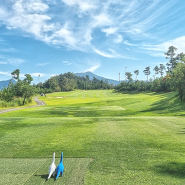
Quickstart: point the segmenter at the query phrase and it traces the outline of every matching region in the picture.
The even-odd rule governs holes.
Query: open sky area
[[[177,53],[185,51],[185,14],[184,10],[185,4],[185,0],[85,0],[0,0],[0,80],[6,80],[11,78],[11,72],[16,69],[20,69],[22,79],[25,74],[31,74],[34,79],[33,83],[43,82],[52,76],[68,72],[73,72],[73,73],[90,71],[97,75],[110,79],[119,80],[119,72],[121,75],[121,80],[124,80],[124,71],[133,73],[134,70],[139,70],[138,80],[143,80],[147,79],[143,72],[144,68],[150,65],[152,72],[150,77],[153,77],[154,73],[153,69],[156,65],[165,64],[169,61],[165,59],[164,53],[172,45],[178,48]],[[40,73],[40,78],[37,77]]]

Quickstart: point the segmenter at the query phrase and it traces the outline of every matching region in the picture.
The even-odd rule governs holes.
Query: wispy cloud
[[[164,53],[150,53],[151,56],[158,57],[163,57],[164,58],[165,57]]]
[[[127,41],[124,41],[124,44],[131,46],[138,46],[136,44],[132,44]]]
[[[169,0],[168,3],[162,3],[162,0],[148,1],[138,1],[132,0],[128,1],[112,0],[107,0],[106,2],[99,0],[94,1],[88,0],[67,0],[55,1],[55,6],[51,6],[52,1],[36,0],[19,0],[6,3],[0,2],[0,24],[4,24],[9,29],[21,30],[29,36],[42,41],[48,44],[59,46],[64,46],[70,49],[89,52],[94,51],[94,43],[102,42],[106,45],[116,44],[120,44],[126,36],[134,40],[139,39],[142,37],[151,36],[150,30],[160,22],[158,18],[162,14],[166,16],[165,12],[172,6],[173,0]],[[106,34],[104,38],[100,40],[96,39],[96,31],[102,32]],[[114,57],[113,55],[96,50],[97,54],[110,58]],[[125,41],[125,44],[132,46],[132,45]],[[60,11],[58,7],[61,7]],[[60,12],[57,14],[54,12]]]
[[[70,65],[73,64],[68,61],[63,61],[63,63],[67,65]]]
[[[31,76],[35,77],[45,77],[47,75],[44,73],[30,73]],[[39,75],[40,75],[41,76],[39,76]]]
[[[108,27],[110,28],[105,28],[100,31],[107,33],[106,34],[107,36],[113,34],[117,32],[118,28],[116,27]]]
[[[1,49],[2,52],[14,52],[18,51],[14,48],[8,48],[4,49]]]
[[[100,64],[96,64],[86,70],[86,73],[88,71],[93,72],[101,66]]]
[[[107,58],[115,58],[115,56],[111,54],[100,51],[96,49],[94,49],[95,52],[100,55]]]
[[[5,59],[6,59],[6,56],[2,55],[0,55],[0,58]]]
[[[121,43],[123,40],[122,36],[118,34],[114,40],[115,43]]]
[[[26,62],[25,61],[21,59],[11,58],[13,59],[9,59],[8,62],[12,65],[18,66],[19,65],[22,63]]]
[[[50,76],[52,77],[60,75],[58,74],[51,74]]]
[[[0,64],[8,64],[8,63],[4,61],[0,61]]]
[[[76,0],[62,0],[62,2],[69,6],[76,7],[83,13],[85,13],[91,10],[96,8],[96,5],[94,1],[88,0],[80,0],[82,1]]]
[[[35,66],[45,66],[51,64],[49,63],[39,63]]]
[[[126,56],[119,54],[115,51],[113,49],[109,49],[109,53],[100,51],[100,50],[94,48],[94,51],[98,54],[104,57],[109,58],[121,58],[125,59],[138,60],[138,59],[132,57]]]
[[[6,72],[0,71],[0,74],[8,76],[11,76],[11,73],[10,72]]]
[[[157,45],[143,45],[142,49],[149,50],[149,51],[153,51],[154,52],[150,54],[153,56],[162,56],[162,52],[164,57],[164,52],[166,52],[170,46],[173,46],[177,48],[178,50],[177,49],[176,53],[180,53],[185,51],[185,36],[181,36],[183,37],[179,37],[175,39],[167,41]]]

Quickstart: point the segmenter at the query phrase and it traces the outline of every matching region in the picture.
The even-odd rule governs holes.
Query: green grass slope
[[[185,121],[184,117],[185,111],[185,107],[184,103],[179,101],[175,93],[159,94],[150,93],[146,94],[120,94],[107,90],[108,91],[80,91],[55,93],[39,98],[48,104],[45,106],[15,111],[0,115],[0,169],[7,169],[1,173],[0,184],[11,184],[42,184],[46,183],[51,184],[106,184],[116,185],[121,184],[152,184],[156,185],[163,184],[184,184],[185,180]],[[58,159],[63,151],[65,169],[64,176],[56,180],[52,178],[45,182],[47,175],[53,152],[55,152]],[[14,163],[13,168],[10,166]],[[38,160],[38,164],[34,162]]]

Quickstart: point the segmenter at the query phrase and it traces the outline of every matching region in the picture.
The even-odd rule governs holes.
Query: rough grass
[[[28,172],[27,180],[20,174],[16,176],[22,182],[37,184],[48,183],[59,184],[67,178],[66,182],[70,184],[79,175],[79,184],[109,184],[113,185],[124,184],[157,184],[155,185],[164,184],[168,185],[184,184],[185,178],[185,120],[183,116],[185,113],[185,105],[177,99],[175,93],[161,94],[117,94],[110,91],[77,91],[66,93],[54,93],[41,98],[49,105],[46,106],[27,109],[11,112],[0,115],[0,144],[1,148],[0,153],[1,160],[0,164],[5,164],[4,160],[12,160],[16,158],[25,162],[27,160],[40,160],[38,166],[33,167],[32,172]],[[53,152],[56,152],[56,157],[60,157],[61,152],[64,152],[66,162],[65,167],[65,176],[58,181],[51,180],[46,182],[45,181]],[[10,171],[9,175],[2,177],[4,184],[10,181],[13,174],[16,180],[15,173],[16,169],[15,165]],[[81,163],[83,163],[81,170],[78,170]],[[69,157],[71,158],[68,166],[67,161]],[[83,160],[78,164],[77,159]],[[76,165],[71,167],[73,161]],[[66,98],[55,98],[61,96]],[[17,168],[21,165],[19,161]]]

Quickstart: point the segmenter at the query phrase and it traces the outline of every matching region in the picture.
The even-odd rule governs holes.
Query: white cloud
[[[25,78],[25,74],[20,73],[20,75],[18,75],[22,78]]]
[[[142,49],[154,51],[157,53],[151,53],[152,56],[162,56],[162,54],[164,58],[164,52],[168,52],[167,51],[170,46],[173,46],[177,48],[178,50],[177,49],[176,53],[180,53],[185,51],[185,36],[181,36],[183,37],[179,37],[175,39],[167,41],[157,45],[143,45]]]
[[[51,63],[39,63],[35,66],[45,66]]]
[[[52,25],[45,25],[45,22],[51,19],[50,18],[50,17],[46,15],[32,14],[28,14],[30,15],[23,14],[22,16],[18,16],[20,15],[11,18],[7,20],[9,25],[9,28],[16,29],[20,28],[21,29],[24,31],[25,31],[34,35],[39,39],[44,39],[43,35],[42,35],[44,31],[49,29],[52,28]]]
[[[100,55],[107,58],[121,58],[126,59],[137,60],[139,60],[135,58],[122,55],[121,55],[117,53],[112,49],[110,49],[108,50],[112,53],[108,53],[100,51],[96,49],[94,49],[95,52]]]
[[[138,46],[136,44],[132,44],[127,41],[124,41],[124,44],[131,46]]]
[[[15,65],[16,66],[21,65],[19,64],[26,62],[24,60],[20,59],[15,59],[13,58],[8,60],[11,65]]]
[[[157,48],[162,51],[166,52],[170,46],[174,46],[178,49],[177,52],[184,52],[185,50],[185,36],[181,36],[183,37],[179,37],[175,39],[165,42],[159,45],[156,45],[156,49]]]
[[[158,57],[163,57],[164,58],[165,57],[164,53],[150,53],[151,56]]]
[[[49,76],[52,76],[50,77],[58,76],[58,74],[53,74]]]
[[[47,75],[44,73],[30,73],[31,76],[35,77],[45,77]],[[39,76],[39,75],[40,75],[41,76]]]
[[[11,76],[11,73],[10,72],[6,72],[0,71],[0,74],[8,76]]]
[[[121,43],[123,40],[122,36],[118,34],[117,36],[118,37],[114,39],[114,42],[117,43]]]
[[[5,49],[1,49],[1,51],[6,52],[14,52],[18,51],[14,48],[7,48]]]
[[[117,32],[118,28],[116,27],[108,27],[110,28],[106,28],[102,29],[102,32],[105,32],[107,36],[113,34]]]
[[[6,59],[6,57],[2,55],[0,55],[0,58]]]
[[[48,10],[49,6],[46,4],[39,2],[35,2],[29,3],[31,2],[28,2],[24,4],[25,9],[30,13],[44,12]]]
[[[74,37],[72,31],[69,30],[69,28],[68,24],[65,24],[64,27],[57,31],[53,34],[53,42],[57,44],[59,43],[63,43],[66,44],[66,42],[69,46],[74,47],[75,47],[75,46],[77,43],[77,38]]]
[[[95,64],[95,65],[87,69],[86,71],[94,72],[94,71],[102,65],[98,64]]]
[[[0,64],[9,64],[7,62],[1,61],[0,60]]]
[[[81,11],[84,12],[88,11],[92,9],[95,9],[96,6],[95,5],[93,2],[94,1],[86,0],[62,0],[66,5],[71,6],[78,6]]]
[[[68,61],[63,61],[63,63],[67,65],[70,65],[73,64]]]
[[[0,24],[4,24],[7,28],[21,30],[28,36],[33,37],[48,44],[52,44],[56,46],[64,46],[70,49],[92,52],[93,50],[92,41],[97,43],[101,42],[96,40],[95,31],[102,31],[108,36],[101,40],[102,43],[109,45],[113,42],[117,44],[121,43],[126,36],[131,40],[141,36],[146,37],[147,31],[153,27],[160,20],[157,18],[169,8],[173,1],[169,0],[169,3],[161,5],[157,10],[156,7],[161,1],[161,0],[150,1],[146,3],[143,1],[137,1],[133,0],[129,1],[111,0],[104,1],[98,0],[63,0],[59,1],[43,0],[12,0],[11,3],[0,3]],[[101,55],[109,58],[114,57],[110,54],[96,50]]]
[[[0,8],[0,15],[1,19],[6,19],[8,15],[8,13],[5,8],[1,7]]]
[[[100,51],[96,49],[94,49],[95,52],[100,55],[107,58],[116,58],[111,54],[110,54]]]
[[[30,0],[29,2],[25,0],[18,0],[12,5],[12,9],[11,11],[7,10],[4,8],[4,12],[6,13],[6,19],[4,16],[0,16],[0,21],[2,22],[6,25],[8,29],[20,29],[25,32],[33,35],[38,39],[43,40],[45,43],[47,40],[47,33],[48,31],[52,31],[54,30],[54,26],[51,22],[51,24],[47,23],[47,22],[52,19],[47,15],[45,14],[49,7],[47,4],[41,2],[41,0]],[[1,10],[0,10],[1,13],[3,11]]]
[[[95,24],[94,22],[95,25],[100,27],[103,26],[112,25],[112,19],[109,15],[105,13],[100,13],[102,14],[96,15],[94,16]]]

